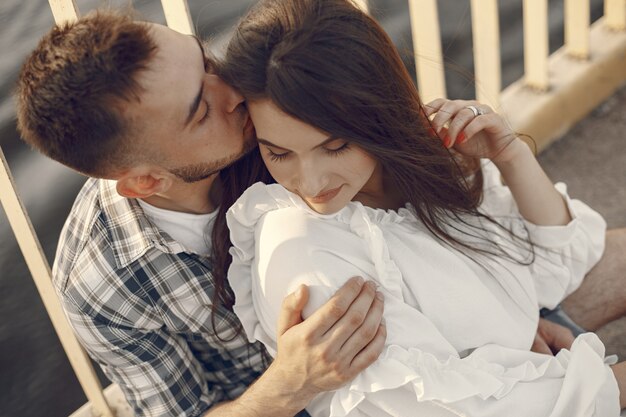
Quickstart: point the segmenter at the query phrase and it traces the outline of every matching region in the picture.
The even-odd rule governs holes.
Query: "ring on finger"
[[[486,113],[482,108],[475,106],[472,105],[464,107],[472,111],[474,115],[474,117],[485,114]]]

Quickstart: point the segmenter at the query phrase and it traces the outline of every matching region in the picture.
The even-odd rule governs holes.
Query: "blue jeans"
[[[555,309],[551,310],[544,308],[540,310],[540,316],[543,318],[551,321],[561,325],[570,329],[575,337],[581,334],[587,332],[583,328],[577,325],[562,309],[559,304]]]

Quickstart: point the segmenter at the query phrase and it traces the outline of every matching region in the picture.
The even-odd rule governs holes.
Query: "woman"
[[[249,188],[227,213],[233,247],[228,279],[236,297],[234,307],[250,340],[260,340],[275,355],[277,314],[283,297],[305,283],[311,290],[305,315],[311,315],[348,276],[360,275],[376,281],[385,295],[385,315],[388,332],[386,349],[377,362],[340,390],[320,395],[307,409],[313,416],[426,416],[453,415],[490,416],[619,416],[619,384],[624,387],[623,365],[613,371],[604,361],[604,346],[594,334],[583,334],[555,357],[529,351],[537,326],[539,307],[554,307],[579,285],[584,275],[602,255],[605,225],[601,217],[579,201],[569,200],[564,187],[554,188],[531,153],[493,110],[474,102],[437,100],[424,107],[393,45],[380,26],[346,0],[264,0],[244,18],[228,48],[222,76],[244,94],[257,131],[259,149],[236,167],[249,173],[249,183],[225,183],[225,193],[234,201],[252,181],[264,181]],[[228,260],[224,255],[217,276],[223,276]],[[486,158],[481,170],[477,158]],[[500,184],[500,174],[508,186]]]

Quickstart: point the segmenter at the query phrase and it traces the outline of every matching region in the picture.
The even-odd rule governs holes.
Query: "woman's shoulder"
[[[315,236],[318,229],[332,230],[331,222],[322,221],[316,213],[308,207],[300,197],[278,184],[272,184],[256,183],[247,189],[229,210],[227,214],[227,221],[231,234],[231,239],[235,240],[243,235],[267,234],[268,229],[271,230],[271,236],[278,238],[291,239],[299,235],[311,237]]]
[[[307,213],[311,211],[301,198],[290,192],[279,184],[267,184],[259,182],[249,187],[233,205],[228,211],[227,216],[230,228],[230,222],[248,226],[252,226],[258,222],[264,216],[273,212],[283,211],[294,208],[296,212]]]

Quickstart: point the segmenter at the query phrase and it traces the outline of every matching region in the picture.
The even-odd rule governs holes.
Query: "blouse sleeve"
[[[400,288],[402,276],[390,257],[381,231],[356,209],[345,222],[345,227],[308,215],[305,208],[296,206],[278,188],[262,185],[249,189],[227,215],[231,233],[233,262],[229,274],[229,281],[236,295],[235,309],[250,340],[261,340],[274,356],[276,352],[276,323],[282,299],[302,283],[309,285],[311,297],[305,318],[322,305],[346,279],[357,274],[377,281],[385,296],[386,346],[380,358],[344,388],[318,396],[307,409],[313,417],[378,415],[411,416],[424,412],[431,416],[471,415],[477,417],[511,415],[505,411],[528,409],[518,415],[549,417],[617,416],[618,397],[612,373],[603,362],[604,347],[594,334],[580,336],[571,351],[564,351],[556,357],[491,345],[483,346],[462,358],[431,321],[417,309],[405,303]],[[581,405],[576,396],[585,393],[582,411],[573,411],[573,404]],[[540,396],[549,399],[534,407],[527,399]],[[598,409],[608,414],[588,412],[597,408],[598,397],[606,403]],[[556,406],[564,409],[556,413],[551,412]]]
[[[572,218],[566,226],[538,226],[524,219],[519,212],[515,201],[509,189],[501,181],[499,172],[493,163],[485,160],[482,165],[484,177],[484,195],[481,209],[521,235],[528,236],[535,245],[535,260],[530,267],[538,297],[539,307],[555,308],[561,301],[579,287],[584,277],[599,260],[604,251],[606,224],[601,215],[579,200],[569,198],[565,183],[556,183],[555,188],[563,197]]]

